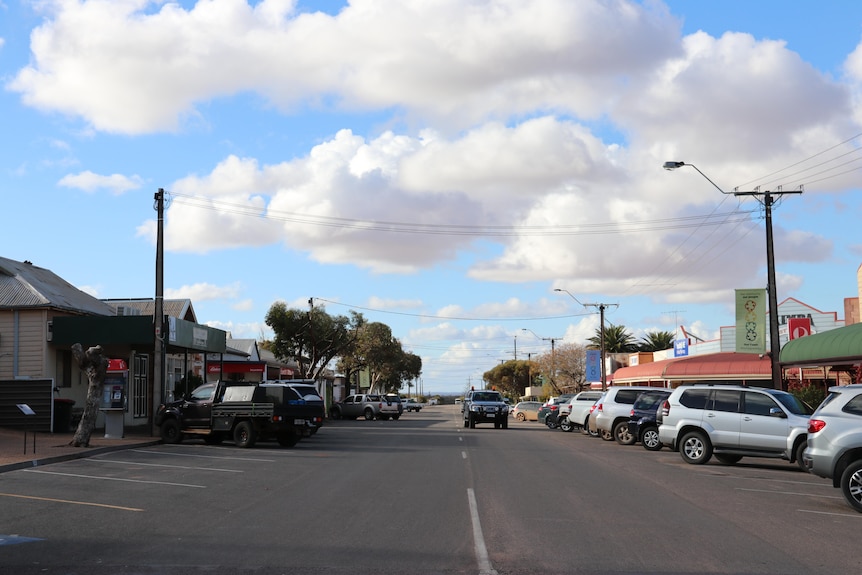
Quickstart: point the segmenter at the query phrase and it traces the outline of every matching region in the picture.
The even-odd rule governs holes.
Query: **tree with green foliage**
[[[666,350],[674,347],[675,333],[668,331],[654,331],[645,333],[638,345],[639,350],[645,352],[653,352]]]
[[[357,327],[365,321],[361,314],[351,311],[351,317],[329,315],[323,307],[312,307],[308,310],[290,309],[282,302],[277,302],[271,306],[266,315],[265,322],[274,332],[271,349],[278,359],[294,358],[299,366],[303,378],[317,379],[322,375],[328,364],[347,350],[354,344],[358,334]]]
[[[606,353],[630,353],[638,351],[638,345],[633,335],[627,330],[625,326],[609,323],[604,332],[604,348]],[[595,335],[588,339],[589,349],[601,349],[602,338],[600,329],[597,329]]]

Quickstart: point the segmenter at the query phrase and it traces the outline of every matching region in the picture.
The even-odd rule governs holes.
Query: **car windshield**
[[[485,392],[481,393],[473,393],[473,401],[482,401],[487,402],[502,401],[500,394],[493,392]]]
[[[780,392],[782,393],[772,393],[773,397],[777,400],[789,411],[794,414],[804,416],[809,416],[815,411],[812,407],[798,399],[796,396],[788,393]]]

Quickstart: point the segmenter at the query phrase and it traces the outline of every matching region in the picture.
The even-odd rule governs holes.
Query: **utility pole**
[[[601,380],[602,392],[607,390],[605,359],[605,329],[604,312],[607,307],[612,306],[619,307],[616,303],[611,304],[605,303],[582,303],[572,294],[567,290],[556,287],[554,291],[566,293],[576,302],[584,307],[596,307],[600,312],[600,344]]]
[[[154,353],[153,378],[150,389],[152,400],[152,408],[148,417],[154,434],[158,432],[155,425],[155,415],[162,400],[162,395],[164,384],[164,356],[165,352],[164,337],[164,280],[163,276],[164,268],[164,215],[165,193],[160,187],[154,197],[154,208],[157,212],[157,230],[155,284],[154,317]]]

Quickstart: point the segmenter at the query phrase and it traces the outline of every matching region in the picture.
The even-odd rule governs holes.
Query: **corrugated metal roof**
[[[755,354],[728,352],[717,353],[673,358],[622,368],[613,373],[613,384],[627,383],[625,384],[664,380],[683,381],[717,379],[766,380],[771,378],[771,361],[767,356],[761,357]]]
[[[42,308],[47,307],[67,311],[97,315],[110,316],[116,315],[114,308],[73,286],[49,270],[36,266],[29,262],[20,262],[0,257],[0,309]]]
[[[165,299],[163,302],[163,310],[165,315],[197,323],[197,319],[190,299]],[[135,298],[133,299],[105,299],[104,302],[113,307],[119,311],[120,308],[137,310],[139,315],[146,315],[153,316],[155,308],[155,300],[146,298]],[[118,315],[132,315],[127,313],[123,314],[118,313]]]

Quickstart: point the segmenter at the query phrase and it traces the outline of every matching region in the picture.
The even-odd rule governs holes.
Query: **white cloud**
[[[165,297],[169,299],[189,299],[195,302],[201,302],[211,300],[226,300],[236,299],[241,293],[243,289],[239,281],[232,284],[223,286],[218,286],[206,283],[201,283],[182,286],[179,288],[165,288]]]
[[[63,187],[76,188],[89,193],[93,193],[101,189],[106,189],[115,195],[119,195],[129,191],[139,189],[143,184],[143,179],[136,175],[130,176],[125,176],[120,174],[104,175],[100,175],[87,170],[82,172],[65,176],[59,180],[58,185]]]

